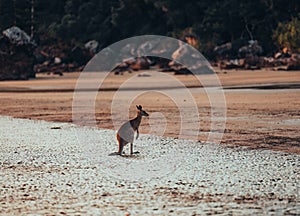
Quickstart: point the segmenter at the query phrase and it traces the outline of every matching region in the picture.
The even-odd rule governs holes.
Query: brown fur
[[[137,136],[136,139],[137,139],[139,135],[139,131],[138,129],[141,122],[142,116],[148,116],[148,113],[143,110],[141,106],[137,106],[137,110],[138,109],[136,118],[132,119],[133,120],[128,121],[121,126],[117,133],[118,147],[118,154],[121,155],[122,155],[124,146],[126,146],[129,142],[130,144],[130,154],[133,154],[133,149],[134,133],[137,132]]]

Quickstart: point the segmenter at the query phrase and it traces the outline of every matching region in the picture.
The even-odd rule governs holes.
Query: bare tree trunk
[[[253,35],[249,28],[248,24],[248,20],[247,22],[246,18],[244,18],[245,26],[245,28],[250,38],[250,40],[253,40]],[[253,31],[253,26],[252,29]]]
[[[31,0],[31,35],[30,35],[32,39],[34,35],[34,11],[35,13],[34,6],[34,2],[35,4],[34,0]]]
[[[16,26],[17,25],[17,21],[16,10],[16,0],[13,0],[13,5],[14,19],[14,23],[12,23]]]

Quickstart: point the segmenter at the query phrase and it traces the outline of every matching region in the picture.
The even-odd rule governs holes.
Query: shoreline
[[[295,83],[291,85],[299,86],[300,80],[299,72],[292,72],[246,71],[231,71],[226,74],[217,74],[225,87],[224,91],[227,107],[227,115],[226,128],[223,139],[222,144],[230,146],[235,145],[258,149],[271,149],[276,151],[289,152],[300,154],[300,142],[299,131],[300,107],[299,96],[300,90],[287,88],[286,83]],[[72,115],[73,89],[78,77],[79,73],[71,73],[62,77],[44,76],[36,80],[0,82],[0,88],[8,92],[0,92],[0,115],[28,119],[45,120],[51,122],[72,122]],[[135,116],[135,104],[141,104],[151,113],[159,113],[165,117],[167,125],[164,135],[168,137],[177,137],[180,130],[180,114],[176,105],[171,99],[161,94],[145,89],[145,93],[135,98],[130,109],[124,113],[129,112],[130,117]],[[140,92],[135,89],[143,89],[143,83],[150,81],[148,77],[139,77],[139,85],[132,90],[120,91],[123,98],[117,97],[115,91],[100,91],[95,99],[95,115],[98,128],[115,129],[112,121],[111,106],[113,100],[119,103],[119,107],[123,107],[123,100],[131,100],[130,96]],[[188,88],[194,98],[200,118],[200,127],[198,140],[205,141],[210,130],[211,118],[210,120],[211,108],[210,101],[204,88]],[[108,76],[103,88],[115,89],[137,73],[120,76]],[[168,79],[163,79],[155,86],[165,86],[160,92],[170,93],[180,99],[182,97],[181,90],[168,85]],[[188,86],[196,86],[200,83],[191,76],[176,76],[182,83]],[[150,132],[149,121],[142,122],[141,132],[146,134]],[[153,118],[153,125],[161,125],[160,118]],[[193,113],[188,113],[187,122],[193,122]],[[118,118],[117,124],[121,123],[123,115]],[[209,79],[209,76],[203,75],[203,79]],[[187,106],[183,99],[182,105]],[[280,89],[273,89],[279,85]],[[189,125],[188,129],[193,130]],[[226,88],[236,86],[230,89]]]

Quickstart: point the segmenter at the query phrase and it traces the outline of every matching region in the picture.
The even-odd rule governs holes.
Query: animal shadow
[[[125,154],[119,155],[119,153],[118,152],[115,152],[111,153],[107,156],[120,156],[126,158],[138,158],[139,156],[139,152],[134,152],[134,154],[130,155],[132,154]],[[125,153],[124,151],[123,153]]]
[[[119,155],[118,152],[114,152],[112,153],[111,153],[107,156],[115,156]]]

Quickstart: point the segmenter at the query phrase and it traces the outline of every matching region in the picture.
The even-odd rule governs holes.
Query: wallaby
[[[132,155],[134,153],[133,150],[134,132],[136,131],[137,132],[136,139],[138,139],[139,135],[139,126],[141,122],[142,116],[149,116],[149,114],[145,111],[143,110],[141,105],[135,107],[137,107],[137,116],[133,119],[128,121],[121,126],[117,133],[117,138],[119,147],[118,150],[118,154],[121,155],[122,155],[124,146],[130,143],[130,154]]]

